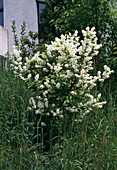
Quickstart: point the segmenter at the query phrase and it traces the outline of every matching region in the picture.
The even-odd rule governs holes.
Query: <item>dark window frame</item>
[[[45,0],[37,0],[37,9],[38,21],[38,32],[40,32],[39,26],[40,24],[40,17],[39,8],[39,4],[45,4]],[[40,37],[39,38],[40,40]]]
[[[0,10],[0,14],[2,14],[2,24],[0,24],[2,26],[4,26],[4,8],[3,8],[5,6],[2,6],[2,7]],[[3,5],[4,0],[2,0],[2,5]],[[0,17],[0,19],[1,19],[1,18]]]

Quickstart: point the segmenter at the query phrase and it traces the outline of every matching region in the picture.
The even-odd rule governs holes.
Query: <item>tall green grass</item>
[[[117,92],[116,83],[112,82],[109,80],[106,81],[104,86],[99,87],[102,93],[103,100],[107,100],[108,103],[105,105],[103,109],[93,111],[84,118],[82,122],[79,123],[73,119],[75,118],[70,119],[67,117],[62,120],[53,122],[47,127],[42,127],[38,126],[35,122],[35,116],[33,112],[27,111],[28,103],[31,93],[25,86],[23,82],[17,78],[15,78],[10,70],[6,71],[4,69],[0,71],[0,157],[0,169],[13,170],[20,170],[24,169],[29,170],[29,169],[33,170],[80,170],[78,169],[87,170],[117,170],[117,133],[116,129],[117,115]],[[44,149],[46,146],[43,145],[49,145],[48,149]]]

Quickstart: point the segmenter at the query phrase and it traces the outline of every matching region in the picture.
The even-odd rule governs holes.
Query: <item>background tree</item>
[[[116,19],[117,13],[116,9],[117,9],[116,5],[114,5],[115,1],[114,0],[110,2],[109,0],[78,0],[80,1],[74,0],[61,0],[63,1],[55,0],[46,0],[46,7],[41,16],[42,22],[40,25],[40,39],[42,39],[47,42],[47,41],[54,40],[54,37],[59,36],[62,34],[66,34],[69,32],[73,33],[76,30],[78,30],[81,37],[82,39],[81,30],[86,28],[86,26],[92,27],[95,26],[97,34],[98,39],[98,43],[102,43],[103,47],[98,58],[109,63],[110,60],[113,60],[113,47],[116,43],[117,35],[116,37],[117,28]],[[95,59],[95,63],[96,67],[98,65],[97,58]]]

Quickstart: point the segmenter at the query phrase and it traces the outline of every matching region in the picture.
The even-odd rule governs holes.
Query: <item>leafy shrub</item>
[[[97,45],[97,39],[95,30],[94,26],[91,30],[87,26],[86,31],[82,30],[83,35],[84,39],[79,42],[78,32],[76,31],[72,36],[70,32],[67,36],[61,35],[61,38],[55,38],[55,41],[49,45],[45,45],[48,51],[42,53],[38,52],[31,58],[26,57],[26,62],[23,62],[22,56],[20,54],[21,52],[14,47],[12,58],[12,62],[11,67],[13,68],[15,76],[19,76],[23,80],[24,80],[28,88],[35,93],[35,97],[31,97],[29,101],[30,105],[28,108],[30,110],[34,109],[36,114],[47,116],[50,120],[54,117],[58,116],[62,118],[67,115],[65,114],[71,115],[76,114],[76,120],[78,121],[85,115],[91,111],[94,106],[100,108],[107,102],[98,102],[102,94],[99,93],[93,97],[92,89],[96,86],[96,81],[103,82],[107,78],[108,78],[113,71],[109,70],[111,69],[105,65],[104,68],[104,72],[102,73],[98,70],[97,76],[93,76],[92,72],[93,68],[93,63],[92,59],[99,53],[99,48],[103,45]],[[41,123],[42,126],[46,126],[42,121]]]
[[[23,60],[19,55],[24,53],[17,50],[18,47],[14,48],[13,70],[16,77],[13,77],[12,70],[4,71],[0,72],[0,153],[1,157],[0,162],[0,169],[50,169],[54,170],[63,169],[96,169],[117,169],[116,156],[116,128],[117,96],[116,89],[111,83],[111,79],[106,80],[106,84],[101,83],[99,87],[99,82],[109,76],[109,74],[113,72],[106,65],[104,73],[105,74],[98,72],[101,77],[95,76],[95,70],[88,70],[87,67],[91,60],[85,61],[89,56],[93,58],[93,54],[98,52],[98,48],[94,50],[94,47],[100,48],[102,46],[92,41],[90,45],[92,44],[91,51],[88,56],[84,56],[89,45],[84,46],[87,39],[87,35],[82,42],[78,41],[77,32],[73,35],[69,34],[60,38],[56,38],[56,40],[46,47],[46,52],[39,53],[29,56]],[[33,105],[30,106],[32,110],[26,110],[33,97],[36,103],[37,101],[38,103],[37,94],[42,97],[43,88],[41,93],[40,90],[40,81],[43,80],[43,85],[45,85],[45,90],[47,83],[51,85],[55,91],[51,95],[56,95],[54,99],[50,97],[50,91],[46,100],[49,99],[49,105],[51,102],[56,102],[56,107],[60,106],[61,101],[56,99],[56,98],[65,99],[67,98],[66,103],[68,104],[77,106],[79,101],[75,103],[75,99],[82,100],[83,105],[84,104],[91,99],[85,96],[88,91],[94,100],[96,99],[100,89],[102,96],[101,101],[107,101],[107,103],[104,107],[104,109],[92,108],[93,103],[89,106],[82,106],[77,113],[72,113],[71,110],[64,110],[64,118],[60,120],[59,116],[34,114],[33,109]],[[82,71],[93,80],[94,77],[98,77],[97,81],[93,83],[98,84],[98,88],[96,85],[91,89],[86,89],[91,86],[90,82],[85,90],[84,87],[86,83],[85,74],[82,74],[82,85],[81,85],[75,89],[78,94],[83,91],[85,93],[75,97],[71,92],[68,98],[67,97],[64,92],[69,91],[67,84],[73,87],[71,83],[76,83],[80,81],[81,77],[75,77],[75,73],[81,76]],[[60,75],[64,74],[68,76],[67,71],[68,69],[74,73],[70,78],[65,77],[63,86],[62,83]],[[95,36],[90,41],[96,38],[93,29],[92,31],[87,28],[87,30],[83,32],[84,36],[93,32]],[[84,116],[82,112],[86,108],[91,107],[93,110]],[[49,83],[46,80],[51,78],[52,75],[56,85]],[[56,67],[58,62],[62,68],[57,74]],[[79,72],[76,73],[74,67],[78,64]],[[83,115],[84,117],[81,122],[76,121]],[[63,56],[65,53],[65,59],[61,61],[59,57]],[[35,78],[37,74],[39,74],[39,79],[37,82]],[[44,65],[40,64],[40,59],[44,61]],[[29,74],[33,76],[28,79],[26,78]],[[35,64],[43,67],[35,68]],[[65,67],[66,63],[68,61],[69,67]],[[79,56],[81,46],[83,50]],[[59,89],[57,84],[59,82],[61,87]],[[17,76],[24,79],[24,81],[20,80]],[[50,70],[46,73],[44,68]],[[77,57],[77,62],[73,59]],[[50,62],[51,66],[46,64]],[[42,98],[45,105],[44,97]],[[60,39],[64,37],[64,41]],[[23,70],[20,75],[21,68]],[[20,50],[25,50],[25,47]],[[62,52],[58,49],[64,50]],[[24,69],[29,66],[27,70]],[[47,56],[44,58],[41,56]],[[52,70],[50,66],[54,68]],[[49,110],[49,108],[43,108]],[[34,109],[35,112],[38,109]],[[92,66],[92,61],[90,66]],[[59,97],[59,92],[61,92]]]

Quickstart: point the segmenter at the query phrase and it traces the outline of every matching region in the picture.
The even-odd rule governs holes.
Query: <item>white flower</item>
[[[27,67],[25,66],[23,66],[23,70],[26,71],[27,69]]]
[[[88,32],[90,28],[88,27],[90,26],[86,27],[86,29]]]
[[[85,84],[84,86],[85,90],[88,86],[88,84]]]
[[[43,89],[44,87],[44,85],[40,85],[40,89]]]
[[[45,107],[48,108],[48,101],[45,102]]]
[[[59,62],[55,67],[54,65],[54,69],[56,73],[57,74],[62,68]]]
[[[67,72],[67,73],[66,77],[69,78],[71,78],[73,74],[70,70],[65,71]]]
[[[31,78],[32,77],[31,72],[29,75],[28,73],[27,79]]]
[[[48,88],[52,87],[47,83],[49,82],[44,82],[44,85]]]
[[[54,111],[53,116],[57,116],[57,115]]]
[[[48,116],[51,114],[49,113],[45,114]]]
[[[98,101],[95,99],[92,101],[95,103]]]
[[[60,86],[60,84],[59,81],[56,85],[56,89],[57,87],[59,90]]]
[[[32,110],[32,108],[30,107],[28,107],[27,110]]]
[[[76,30],[74,34],[74,36],[77,36],[78,34],[78,30]]]
[[[39,100],[37,105],[39,109],[40,109],[44,108],[44,104],[40,101]]]
[[[97,99],[100,99],[101,97],[101,93],[99,93]]]
[[[45,72],[48,72],[47,68],[43,68],[44,73]]]
[[[14,67],[14,64],[10,64],[10,67]]]
[[[43,126],[43,127],[47,125],[43,122],[41,122],[41,126]]]
[[[92,27],[91,29],[92,33],[95,29],[95,27]]]
[[[34,98],[32,96],[29,100],[30,106],[31,104],[33,108],[36,108],[36,104]]]
[[[93,107],[102,108],[104,104],[108,103],[105,101],[102,102],[99,102],[94,104]]]
[[[51,78],[51,83],[54,84],[56,84],[54,80],[52,79]]]
[[[39,79],[39,75],[38,73],[35,77],[35,80],[38,81]]]
[[[56,113],[59,114],[60,113],[60,109],[56,109]]]
[[[16,61],[14,61],[14,64],[16,65],[20,64]]]
[[[82,30],[83,37],[84,36],[86,36],[86,31]]]
[[[41,96],[36,96],[37,99],[41,99]]]
[[[23,57],[18,57],[17,60],[19,62],[21,62],[22,58]]]
[[[44,101],[48,101],[48,98],[45,98]]]
[[[55,107],[55,104],[52,104],[52,107]]]
[[[48,93],[48,90],[47,90],[43,92],[43,96],[45,96],[45,98]]]
[[[51,68],[49,69],[53,69],[53,66],[49,63],[47,61],[47,65]]]
[[[37,114],[41,114],[43,112],[39,109],[38,109],[34,112]]]
[[[101,71],[97,71],[99,72],[97,73],[98,75],[99,80],[101,77]]]
[[[72,96],[73,95],[77,95],[78,94],[74,91],[71,91]]]
[[[63,115],[59,115],[60,119],[61,118],[65,117]]]
[[[68,68],[69,66],[69,64],[65,64],[65,67]]]
[[[88,97],[93,101],[94,98],[93,95],[87,93],[84,95]]]
[[[14,69],[17,70],[18,70],[18,67],[15,66]]]
[[[36,68],[40,68],[41,66],[36,64],[35,67]]]

